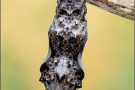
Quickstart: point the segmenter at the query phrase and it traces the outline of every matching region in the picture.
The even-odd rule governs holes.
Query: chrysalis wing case
[[[85,5],[86,1],[84,0],[58,0],[57,2],[58,4],[56,10],[56,14],[54,18],[53,22],[49,29],[48,33],[49,39],[49,52],[43,63],[40,68],[41,75],[40,80],[46,86],[46,90],[74,90],[82,87],[82,80],[84,77],[84,71],[82,63],[82,55],[83,49],[85,45],[87,38],[87,22],[85,16],[87,12],[86,6]]]

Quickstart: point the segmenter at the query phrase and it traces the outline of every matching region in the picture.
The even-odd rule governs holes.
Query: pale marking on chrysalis
[[[49,48],[48,55],[46,57],[43,62],[44,63],[48,60],[51,55],[51,50],[49,46]]]
[[[76,19],[70,21],[70,20],[63,18],[65,17],[61,17],[57,19],[54,19],[54,24],[51,25],[53,25],[51,29],[51,30],[55,30],[57,32],[57,35],[60,31],[64,31],[62,30],[66,31],[66,28],[69,28],[70,32],[71,30],[72,32],[75,36],[76,38],[76,36],[81,34],[84,35],[85,35],[85,33],[87,30],[82,31],[84,26],[85,28],[86,26],[86,22],[81,23],[80,20]],[[59,22],[63,22],[61,23],[65,25],[65,27],[64,28],[60,27],[58,27]],[[72,29],[72,26],[75,26],[75,24],[78,24],[78,28],[76,30]],[[54,28],[55,26],[55,29]]]
[[[67,75],[69,73],[68,64],[67,66],[67,61],[68,61],[70,60],[65,57],[58,57],[60,58],[55,58],[55,62],[59,63],[58,64],[55,68],[54,71],[58,74],[60,79],[62,79],[60,78],[64,75]],[[58,60],[59,60],[59,61],[58,62]]]
[[[84,71],[83,65],[82,62],[82,56],[80,52],[77,58],[79,64],[82,70]]]

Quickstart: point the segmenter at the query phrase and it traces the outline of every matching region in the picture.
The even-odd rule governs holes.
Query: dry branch
[[[110,12],[120,16],[124,17],[128,19],[134,20],[134,0],[87,0],[88,3],[98,6],[98,7]]]

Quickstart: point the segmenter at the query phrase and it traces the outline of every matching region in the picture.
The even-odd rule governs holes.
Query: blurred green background
[[[1,41],[2,45],[1,46],[2,62],[1,60],[2,68],[1,66],[2,72],[2,90],[44,90],[44,85],[38,81],[40,77],[39,69],[42,63],[48,52],[48,29],[52,22],[55,14],[56,0],[1,0],[2,5],[1,12],[2,13]],[[88,30],[89,36],[83,54],[83,63],[85,71],[85,77],[83,81],[83,86],[80,90],[134,90],[134,31],[134,21],[129,20],[102,10],[92,5],[87,4],[88,11],[87,15],[88,25]]]

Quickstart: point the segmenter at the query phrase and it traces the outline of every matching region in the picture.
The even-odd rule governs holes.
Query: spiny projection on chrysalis
[[[86,6],[85,5],[86,1],[84,0],[57,0],[57,5],[58,3],[56,10],[56,14],[54,18],[53,22],[49,29],[48,33],[49,39],[49,52],[40,68],[41,75],[40,80],[40,81],[45,84],[46,90],[75,90],[82,87],[82,81],[84,77],[84,71],[82,63],[82,54],[85,44],[87,40],[87,22],[85,16],[87,12]]]

